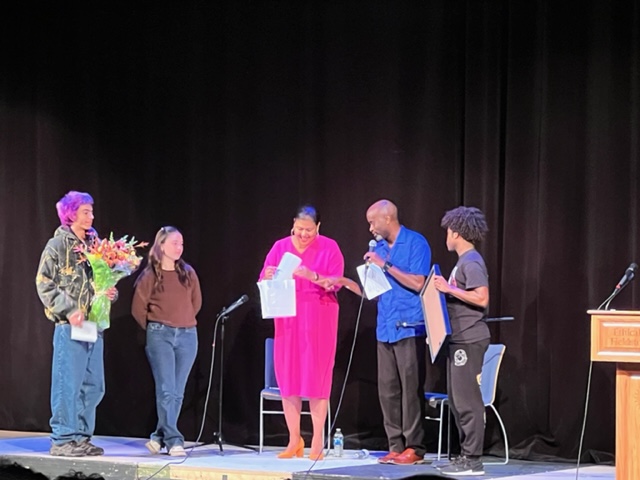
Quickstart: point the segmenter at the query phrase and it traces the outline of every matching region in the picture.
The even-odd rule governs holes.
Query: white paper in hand
[[[374,264],[370,264],[368,267],[365,265],[361,265],[357,267],[357,271],[360,281],[363,286],[365,296],[369,300],[373,299],[391,289],[391,285],[387,279],[385,274],[381,268]]]
[[[97,341],[97,324],[93,322],[87,321],[83,321],[81,326],[77,327],[72,325],[71,328],[71,339],[77,341],[81,341],[85,342],[94,343]]]
[[[292,279],[294,271],[298,268],[303,259],[289,252],[285,252],[279,264],[273,277],[273,280],[283,280]]]
[[[258,282],[263,318],[292,317],[296,316],[296,287],[294,278],[285,280],[265,280]]]

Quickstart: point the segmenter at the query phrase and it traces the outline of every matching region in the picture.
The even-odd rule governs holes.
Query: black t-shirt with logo
[[[456,298],[451,295],[447,295],[447,306],[452,332],[450,339],[452,343],[467,344],[490,338],[490,334],[486,320],[486,308],[472,305]],[[449,284],[467,291],[480,287],[488,287],[488,272],[484,261],[478,250],[472,249],[460,256],[456,265],[453,270],[449,279]]]

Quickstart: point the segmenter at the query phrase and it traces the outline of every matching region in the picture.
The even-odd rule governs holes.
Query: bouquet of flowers
[[[132,274],[140,265],[142,258],[136,254],[136,249],[146,246],[148,242],[136,242],[135,236],[129,240],[127,235],[115,241],[111,232],[109,239],[98,239],[95,235],[88,245],[79,246],[77,251],[83,255],[89,263],[93,272],[93,281],[95,294],[93,298],[88,320],[97,324],[99,329],[103,330],[109,327],[111,302],[105,293],[109,288],[114,287],[119,280]]]

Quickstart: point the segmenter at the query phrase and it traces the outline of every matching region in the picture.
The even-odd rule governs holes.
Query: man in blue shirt
[[[405,465],[422,463],[425,454],[423,425],[425,360],[425,329],[419,293],[423,286],[430,269],[431,254],[429,244],[422,235],[399,224],[397,207],[389,200],[379,200],[368,209],[366,216],[370,231],[377,240],[375,251],[365,254],[365,259],[383,269],[393,289],[379,296],[377,325],[378,391],[390,451],[378,462]]]

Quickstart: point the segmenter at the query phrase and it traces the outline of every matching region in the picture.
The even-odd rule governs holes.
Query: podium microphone
[[[636,263],[632,262],[629,266],[609,297],[603,301],[601,305],[597,309],[608,310],[611,302],[634,278],[638,267]]]
[[[248,295],[244,294],[237,300],[229,306],[223,309],[219,316],[222,316],[227,315],[231,312],[236,309],[240,306],[247,302],[249,298]]]
[[[634,279],[638,266],[636,263],[631,263],[625,272],[621,279],[616,286],[616,290],[621,290],[629,283]]]

